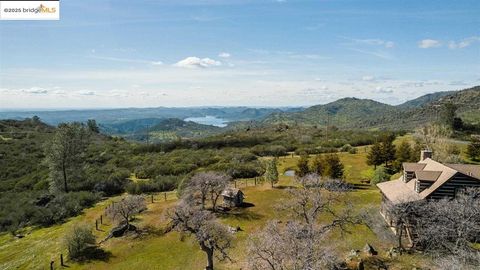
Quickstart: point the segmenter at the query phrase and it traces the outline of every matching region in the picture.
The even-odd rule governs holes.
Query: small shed
[[[237,207],[242,205],[243,203],[244,197],[244,193],[240,190],[236,188],[226,188],[221,194],[223,198],[224,205],[230,207]]]

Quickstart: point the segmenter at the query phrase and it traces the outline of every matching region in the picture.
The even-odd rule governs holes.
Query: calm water
[[[209,125],[220,127],[224,127],[227,126],[227,120],[213,116],[206,116],[204,117],[190,117],[183,120],[186,121],[190,121],[195,122],[200,124]]]

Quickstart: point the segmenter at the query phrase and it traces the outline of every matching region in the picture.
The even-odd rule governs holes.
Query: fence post
[[[257,177],[255,177],[254,180],[254,184],[256,187],[257,181]]]
[[[167,201],[167,192],[164,192],[164,200]]]
[[[154,197],[152,193],[151,198],[151,203],[154,203]]]
[[[237,186],[237,182],[238,181],[234,180],[234,185],[236,189]]]
[[[61,266],[65,266],[64,263],[63,254],[60,254],[60,258]]]
[[[247,188],[248,184],[247,179],[245,179],[245,185]]]
[[[103,215],[101,215],[100,218],[100,223],[103,224]]]
[[[52,265],[54,265],[54,261],[51,261],[50,264],[50,270],[54,270],[54,266]]]
[[[98,221],[96,218],[95,223],[95,227],[97,231],[98,229]]]

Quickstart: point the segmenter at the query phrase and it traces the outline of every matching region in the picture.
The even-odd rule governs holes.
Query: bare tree
[[[228,175],[224,174],[216,173],[211,173],[211,176],[209,182],[209,187],[210,199],[212,206],[212,211],[216,213],[216,208],[218,200],[220,197],[222,192],[227,188],[229,183],[230,183],[231,179]]]
[[[185,192],[184,200],[188,200],[192,203],[199,203],[203,211],[206,207],[207,200],[209,199],[212,205],[212,210],[216,212],[216,206],[219,198],[222,192],[228,185],[231,179],[230,177],[225,174],[214,172],[201,172],[194,175],[191,179],[189,183]]]
[[[403,252],[405,249],[403,241],[404,237],[407,237],[407,233],[413,232],[414,228],[413,228],[422,208],[423,208],[425,203],[423,201],[413,200],[408,198],[404,198],[399,202],[394,204],[390,202],[385,202],[388,213],[389,216],[393,218],[392,223],[396,233],[397,248],[399,248],[400,252]]]
[[[480,264],[480,250],[472,248],[472,243],[478,242],[480,235],[480,189],[471,188],[459,191],[455,199],[445,199],[437,201],[433,200],[429,201],[419,201],[403,200],[406,202],[387,206],[389,210],[389,214],[393,219],[393,224],[396,230],[396,235],[399,248],[404,249],[402,241],[405,232],[411,233],[414,246],[422,249],[430,255],[434,257],[441,269],[475,269],[473,266]],[[457,262],[453,264],[450,262]]]
[[[480,235],[480,189],[474,189],[472,188],[458,193],[454,200],[442,200],[429,202],[420,214],[415,228],[418,233],[418,244],[428,252],[433,255],[440,258],[449,255],[454,257],[463,265],[467,266],[480,264],[480,251],[471,247],[473,242],[478,242]]]
[[[176,230],[194,235],[200,246],[201,250],[205,252],[207,256],[207,263],[206,270],[213,270],[214,264],[214,255],[218,259],[222,261],[226,259],[230,259],[227,252],[231,245],[232,238],[228,228],[217,221],[215,215],[208,211],[199,209],[193,206],[189,205],[189,202],[181,201],[173,212],[169,213],[169,216],[172,222],[172,228]]]
[[[460,149],[453,144],[452,143],[449,138],[451,137],[453,133],[451,129],[446,126],[437,124],[430,124],[416,130],[415,134],[417,138],[419,138],[424,146],[428,149],[433,151],[433,158],[437,161],[444,163],[463,163],[463,160],[460,155]]]
[[[320,243],[326,235],[314,229],[313,227],[298,221],[289,221],[284,225],[278,221],[273,220],[269,222],[264,229],[254,234],[249,238],[248,249],[249,257],[248,264],[250,268],[255,270],[266,269],[276,270],[291,269],[332,269],[340,262],[332,251],[334,247],[324,248]]]
[[[348,206],[342,211],[337,211],[342,193],[347,190],[343,181],[329,180],[322,180],[316,174],[310,174],[298,179],[301,187],[289,190],[290,199],[281,207],[290,211],[291,219],[285,223],[281,224],[277,221],[272,221],[261,231],[249,238],[249,264],[252,269],[329,269],[338,263],[336,257],[330,252],[331,248],[327,249],[319,244],[327,237],[329,232],[336,228],[346,231],[346,225],[358,223]],[[329,220],[322,220],[322,214],[328,214]]]
[[[128,230],[130,226],[130,219],[134,217],[134,215],[139,213],[146,209],[145,199],[141,196],[133,196],[129,195],[120,201],[113,204],[105,210],[105,215],[115,221],[126,224]]]

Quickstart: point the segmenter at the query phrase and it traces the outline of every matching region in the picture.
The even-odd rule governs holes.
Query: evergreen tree
[[[301,177],[302,177],[310,173],[309,166],[309,164],[308,155],[302,155],[298,161],[297,164],[296,176]]]
[[[455,122],[457,107],[456,105],[450,102],[445,104],[444,104],[441,111],[441,119],[443,123],[444,124],[448,127],[454,129],[455,125]]]
[[[405,140],[398,146],[398,148],[396,152],[396,158],[399,163],[407,162],[411,160],[412,160],[412,154],[413,156],[412,148],[410,144],[410,143]]]
[[[89,142],[88,137],[88,132],[82,124],[78,123],[72,123],[70,124],[60,124],[51,140],[47,145],[46,149],[46,163],[48,164],[50,177],[50,184],[52,191],[58,191],[69,192],[71,189],[70,184],[72,184],[84,180],[84,173],[85,153]]]
[[[395,138],[396,137],[392,134],[387,134],[389,135],[385,135],[382,139],[381,146],[381,159],[387,168],[388,167],[390,162],[395,160],[396,148],[393,142]]]
[[[322,156],[324,155],[317,155],[314,159],[312,165],[311,172],[315,173],[319,175],[323,175],[326,165],[325,158]]]
[[[99,133],[100,131],[98,126],[96,122],[96,120],[92,119],[88,119],[87,122],[87,126],[89,130],[90,131],[94,133]]]
[[[480,140],[477,139],[477,140],[470,141],[472,142],[467,146],[467,154],[471,160],[476,160],[480,159]]]
[[[376,142],[376,143],[372,145],[372,146],[367,154],[367,164],[372,166],[373,165],[376,170],[376,168],[377,166],[382,164],[383,162],[382,156],[381,147],[380,143]]]
[[[333,179],[342,179],[343,177],[344,171],[344,167],[340,160],[338,155],[336,154],[329,154],[325,156],[325,163],[326,165],[324,171],[324,176]]]
[[[382,166],[379,166],[375,171],[373,176],[371,180],[371,184],[374,185],[378,184],[379,183],[384,182],[389,180],[391,176],[386,168]]]
[[[267,181],[271,183],[271,186],[273,189],[274,185],[274,184],[278,183],[279,178],[279,174],[277,168],[277,158],[272,158],[274,159],[269,160],[267,164],[266,170],[264,176]]]

